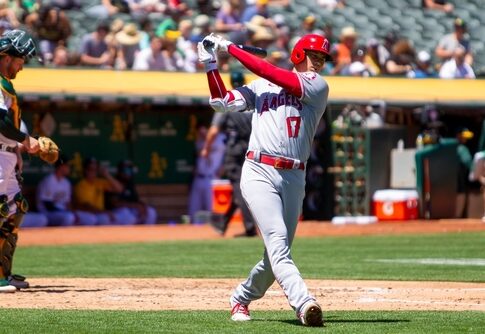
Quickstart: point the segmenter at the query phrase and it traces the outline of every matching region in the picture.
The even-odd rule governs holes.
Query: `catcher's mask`
[[[16,30],[11,30],[3,34],[0,38],[0,55],[8,55],[13,57],[17,57],[21,58],[28,59],[32,58],[36,56],[36,47],[33,39],[24,30],[14,29]]]
[[[245,83],[245,77],[243,73],[239,71],[234,71],[230,73],[230,81],[233,88],[237,88],[243,86]]]
[[[307,34],[300,38],[296,43],[292,51],[290,59],[294,65],[298,64],[304,61],[306,54],[305,52],[308,50],[324,53],[326,61],[331,61],[332,59],[330,52],[330,42],[324,37],[320,35],[316,34]]]

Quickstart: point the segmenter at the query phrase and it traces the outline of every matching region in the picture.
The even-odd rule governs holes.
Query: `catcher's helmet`
[[[36,54],[36,47],[34,42],[32,38],[23,30],[16,29],[7,32],[3,34],[0,38],[0,55],[7,55],[15,57],[24,58],[33,58]]]
[[[301,63],[305,58],[305,51],[310,50],[324,53],[327,61],[333,60],[330,54],[330,42],[324,37],[320,35],[314,34],[307,34],[300,38],[295,45],[292,51],[290,58],[294,65]]]
[[[245,83],[245,77],[243,73],[239,71],[232,71],[230,75],[230,80],[232,87],[233,88],[237,88],[243,86]]]

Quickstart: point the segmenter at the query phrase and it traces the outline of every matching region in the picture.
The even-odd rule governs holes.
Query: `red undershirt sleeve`
[[[300,98],[302,97],[303,92],[300,81],[296,73],[289,70],[283,69],[273,65],[264,60],[259,58],[256,56],[249,53],[234,45],[229,45],[228,52],[240,62],[249,70],[255,74],[283,88],[291,94]]]
[[[226,89],[223,81],[218,70],[212,70],[208,72],[207,71],[207,75],[209,87],[212,99],[213,98],[224,98],[227,93],[227,89]]]

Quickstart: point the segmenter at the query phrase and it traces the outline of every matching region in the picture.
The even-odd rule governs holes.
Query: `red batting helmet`
[[[301,63],[305,58],[305,50],[310,50],[324,53],[326,56],[326,60],[332,60],[330,53],[330,42],[324,37],[320,35],[314,34],[309,34],[300,38],[295,45],[292,52],[291,56],[291,60],[295,65]]]

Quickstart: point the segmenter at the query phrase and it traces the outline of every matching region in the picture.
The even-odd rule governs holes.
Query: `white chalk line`
[[[390,263],[411,264],[434,265],[444,265],[467,266],[485,266],[485,259],[479,258],[467,258],[469,259],[463,258],[454,259],[442,258],[422,258],[420,259],[370,259],[365,261],[370,262]]]

